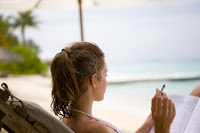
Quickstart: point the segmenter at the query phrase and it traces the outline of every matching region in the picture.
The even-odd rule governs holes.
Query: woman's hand
[[[156,95],[153,97],[152,101],[152,105],[151,109],[152,115],[154,126],[155,133],[169,133],[170,131],[170,127],[173,120],[176,114],[174,103],[169,99],[168,98],[166,94],[164,93],[161,94],[160,90],[158,89],[156,89]]]

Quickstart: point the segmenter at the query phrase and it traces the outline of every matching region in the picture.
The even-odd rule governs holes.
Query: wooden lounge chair
[[[75,133],[71,130],[60,121],[53,116],[42,108],[42,107],[35,103],[28,101],[22,101],[16,97],[12,95],[12,94],[9,90],[7,85],[3,82],[1,85],[3,89],[0,88],[0,132],[3,127],[7,132],[12,133]]]

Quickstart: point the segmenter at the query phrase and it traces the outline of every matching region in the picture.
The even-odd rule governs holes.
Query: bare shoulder
[[[102,122],[98,121],[93,121],[89,123],[86,125],[86,130],[84,130],[88,133],[117,133],[115,131],[104,124]]]
[[[194,88],[190,94],[191,95],[200,97],[200,84]]]

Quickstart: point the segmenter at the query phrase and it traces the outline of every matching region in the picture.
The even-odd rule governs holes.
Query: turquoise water
[[[200,61],[151,61],[153,62],[148,61],[147,62],[143,62],[124,64],[108,64],[109,73],[112,74],[132,74],[136,75],[141,74],[165,74],[176,73],[181,74],[185,73],[196,74],[200,74]]]
[[[184,80],[179,79],[175,80],[167,80],[141,81],[135,81],[127,83],[122,83],[108,84],[106,92],[104,101],[109,105],[113,105],[117,109],[134,110],[142,113],[146,113],[150,112],[151,100],[155,93],[155,88],[161,88],[163,84],[167,85],[164,91],[168,94],[173,94],[188,95],[192,90],[194,88],[200,83],[200,78],[194,79],[190,79],[190,76]],[[108,76],[112,78],[112,74],[116,76],[119,75],[131,75],[136,77],[141,75],[146,76],[147,74],[150,79],[155,76],[161,75],[164,77],[169,75],[181,77],[183,76],[192,75],[200,75],[200,61],[187,61],[183,62],[153,62],[125,64],[108,64],[108,71],[109,69]]]

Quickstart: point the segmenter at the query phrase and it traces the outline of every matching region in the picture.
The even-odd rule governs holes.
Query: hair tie
[[[68,54],[68,51],[64,49],[61,50],[64,51]]]
[[[65,49],[62,49],[62,51],[65,51],[69,57],[70,57],[69,53],[70,52]]]

